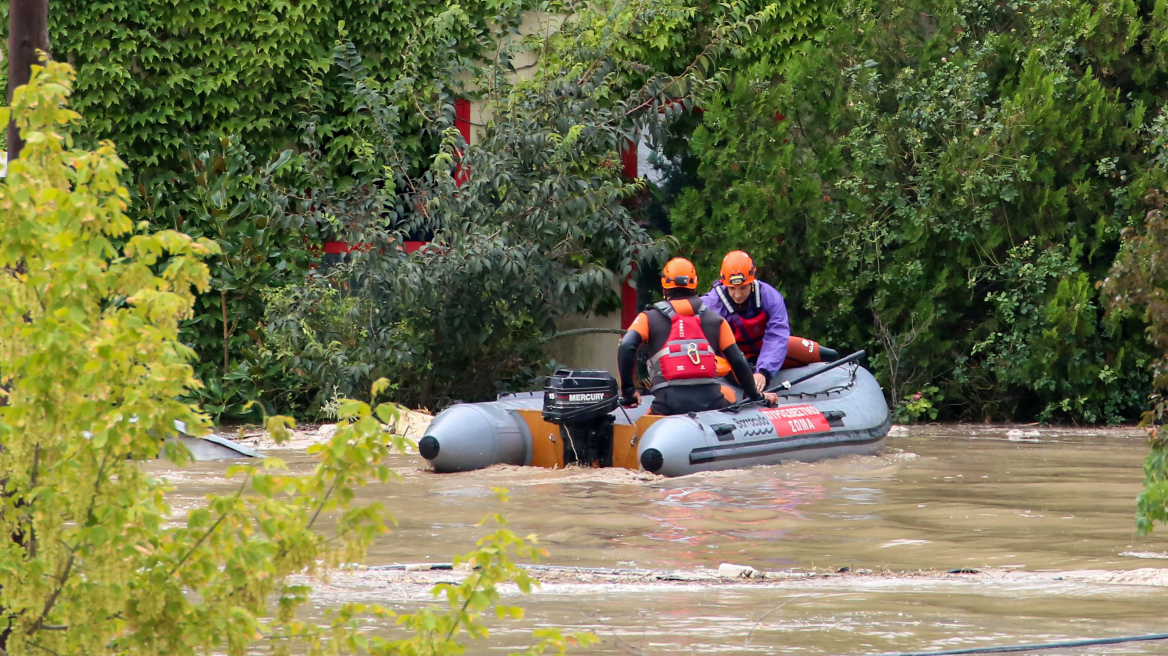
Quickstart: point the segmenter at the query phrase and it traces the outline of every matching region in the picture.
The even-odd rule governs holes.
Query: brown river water
[[[458,572],[377,570],[391,564],[448,563],[486,530],[476,525],[488,512],[503,511],[518,534],[535,533],[549,553],[543,565],[625,569],[621,576],[557,570],[534,595],[508,594],[505,601],[528,609],[523,621],[493,622],[490,641],[468,645],[469,654],[506,654],[531,643],[530,630],[547,626],[593,631],[602,641],[575,654],[856,654],[962,648],[1168,631],[1168,526],[1149,537],[1135,536],[1133,517],[1146,447],[1142,433],[1134,429],[1060,429],[1031,427],[929,426],[894,429],[882,455],[666,478],[622,470],[547,470],[504,466],[465,474],[433,474],[418,455],[399,455],[393,463],[402,480],[361,492],[391,508],[400,525],[370,549],[366,570],[339,574],[317,590],[314,613],[349,600],[374,601],[406,612],[428,602],[430,584],[460,579]],[[207,492],[227,493],[226,463],[198,463],[181,471],[161,462],[150,468],[176,485],[174,504],[178,510],[200,504]],[[1168,641],[1041,652],[1067,654],[1168,654]],[[776,574],[760,580],[717,578],[721,563],[733,563]],[[293,450],[272,450],[296,471],[309,471],[313,461]],[[498,502],[491,487],[509,488],[510,503]],[[374,630],[392,636],[392,625]]]

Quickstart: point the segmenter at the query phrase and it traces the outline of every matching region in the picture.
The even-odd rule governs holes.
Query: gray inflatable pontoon
[[[186,424],[179,420],[175,420],[174,424],[177,434],[166,440],[180,442],[187,447],[194,461],[210,461],[219,460],[262,457],[261,453],[249,447],[214,433],[208,433],[201,437],[188,434]]]
[[[419,451],[437,472],[469,471],[497,464],[561,467],[569,464],[640,469],[668,476],[780,463],[787,460],[810,461],[850,454],[878,454],[890,427],[890,414],[879,385],[870,372],[854,363],[816,364],[782,370],[772,385],[794,381],[820,369],[832,369],[779,392],[779,404],[772,408],[749,404],[740,408],[663,417],[646,414],[653,398],[645,395],[637,409],[614,408],[607,397],[615,392],[615,383],[607,372],[557,372],[544,392],[504,395],[494,402],[455,405],[438,414],[419,443]],[[564,413],[564,404],[591,404],[573,412]],[[606,392],[593,385],[598,380],[609,386]]]

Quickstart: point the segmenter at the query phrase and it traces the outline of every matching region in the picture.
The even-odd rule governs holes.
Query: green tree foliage
[[[73,105],[86,119],[82,134],[98,139],[112,139],[135,172],[145,166],[176,166],[189,139],[212,144],[222,135],[239,135],[263,161],[295,141],[301,105],[309,92],[309,83],[329,64],[331,49],[338,38],[350,39],[371,61],[371,75],[383,81],[407,74],[423,82],[434,75],[435,53],[453,46],[466,55],[474,55],[482,44],[479,32],[512,4],[507,0],[465,0],[455,5],[459,20],[449,24],[449,42],[436,42],[428,29],[434,17],[447,11],[443,5],[402,0],[313,0],[292,3],[269,0],[182,0],[162,6],[150,0],[99,2],[54,0],[50,14],[50,40],[55,57],[74,66],[79,71]],[[330,105],[321,128],[342,137],[360,119],[350,105]],[[346,147],[343,139],[336,144],[338,158]],[[6,4],[2,28],[7,39]],[[349,100],[345,94],[337,94],[338,104]]]
[[[699,180],[675,198],[671,216],[674,233],[708,276],[726,251],[744,247],[757,258],[764,276],[783,290],[794,313],[795,329],[835,344],[878,348],[873,365],[895,403],[937,386],[943,417],[1115,422],[1135,415],[1146,379],[1147,350],[1133,322],[1105,325],[1094,281],[1103,277],[1118,248],[1118,231],[1133,220],[1133,204],[1149,181],[1141,132],[1165,71],[1161,46],[1166,11],[1160,4],[1061,0],[918,2],[849,2],[821,15],[813,46],[786,50],[786,57],[748,63],[727,87],[703,101],[701,124],[688,136]]]
[[[362,225],[359,240],[369,248],[355,255],[352,264],[269,297],[268,337],[281,362],[300,377],[312,404],[323,404],[333,395],[359,394],[371,379],[390,377],[401,400],[422,405],[444,404],[453,398],[482,398],[498,392],[497,381],[525,384],[540,370],[543,337],[554,330],[554,321],[565,314],[613,304],[618,276],[629,271],[636,251],[652,252],[658,248],[620,202],[630,191],[619,175],[616,153],[623,136],[621,114],[590,102],[582,87],[599,82],[591,75],[559,85],[535,85],[504,92],[506,100],[475,146],[467,147],[449,126],[448,115],[433,128],[447,140],[441,155],[418,179],[399,173],[415,169],[400,148],[401,128],[392,109],[397,88],[384,91],[365,78],[361,60],[353,48],[338,47],[337,60],[353,91],[378,119],[378,132],[371,136],[371,171],[399,172],[394,177],[376,178],[331,205],[351,228]],[[398,248],[407,229],[432,231],[434,243],[409,256]],[[444,99],[439,98],[434,111],[439,117]],[[377,220],[359,221],[369,211]]]
[[[108,141],[93,151],[72,148],[68,132],[79,117],[66,106],[74,77],[66,63],[34,68],[31,84],[16,90],[12,110],[27,145],[0,185],[0,299],[0,369],[7,402],[0,409],[0,465],[5,473],[0,496],[0,529],[6,537],[0,556],[0,635],[5,653],[245,654],[265,643],[276,653],[462,654],[465,640],[486,636],[481,614],[492,609],[498,617],[521,617],[521,609],[500,604],[499,585],[511,580],[527,591],[533,583],[510,557],[538,558],[540,550],[501,525],[463,560],[476,567],[461,585],[440,585],[435,591],[447,604],[398,617],[404,633],[397,639],[371,638],[363,633],[370,619],[388,619],[395,614],[382,607],[348,603],[319,622],[299,620],[297,612],[308,600],[312,587],[288,577],[317,574],[358,559],[391,519],[380,504],[355,505],[355,488],[391,478],[385,457],[402,439],[387,437],[386,425],[395,421],[398,406],[344,402],[335,439],[310,449],[318,464],[310,475],[287,475],[278,459],[228,469],[227,476],[240,482],[235,494],[209,496],[207,505],[180,518],[167,503],[167,483],[152,479],[139,464],[162,453],[181,465],[190,458],[182,443],[163,443],[177,421],[200,433],[209,420],[177,399],[198,384],[189,363],[194,353],[178,341],[179,322],[192,314],[194,289],[205,290],[211,275],[201,259],[216,256],[215,243],[173,231],[146,232],[126,216],[128,192],[117,180],[124,167]],[[535,654],[591,639],[546,629],[526,653]],[[292,421],[276,416],[268,425],[279,441],[287,438]],[[335,525],[330,535],[313,530],[321,517]],[[385,391],[385,381],[378,381],[372,395]]]
[[[265,309],[263,296],[267,291],[301,281],[313,260],[311,246],[319,241],[316,229],[293,210],[297,201],[282,191],[277,179],[285,185],[302,185],[291,151],[286,151],[262,166],[234,136],[199,147],[190,142],[182,152],[182,169],[141,178],[133,209],[152,225],[211,240],[219,246],[219,252],[207,260],[211,274],[209,289],[196,297],[194,316],[182,323],[181,340],[197,352],[196,374],[205,383],[199,393],[204,410],[216,417],[246,415],[245,405],[260,399],[263,387],[277,384],[272,364],[264,360],[258,331]],[[254,405],[254,417],[262,409]]]
[[[1109,275],[1100,286],[1109,305],[1113,320],[1122,320],[1126,314],[1139,313],[1147,324],[1147,338],[1157,356],[1151,366],[1153,392],[1150,397],[1151,409],[1144,413],[1141,425],[1148,431],[1151,450],[1144,463],[1145,477],[1144,489],[1138,500],[1136,523],[1140,533],[1151,533],[1156,522],[1168,522],[1168,430],[1164,427],[1168,416],[1168,318],[1168,222],[1164,212],[1166,199],[1163,191],[1151,187],[1143,200],[1148,208],[1143,226],[1124,228],[1123,244]],[[1162,114],[1155,118],[1149,129],[1150,153],[1154,155],[1152,170],[1162,175],[1168,168],[1168,119]]]
[[[1111,295],[1112,308],[1118,311],[1141,307],[1148,324],[1148,337],[1159,355],[1152,365],[1154,392],[1151,396],[1152,409],[1145,413],[1143,424],[1149,432],[1151,451],[1145,461],[1145,488],[1138,500],[1137,527],[1142,534],[1151,532],[1156,522],[1168,522],[1168,430],[1164,426],[1168,408],[1165,397],[1168,386],[1168,292],[1168,268],[1165,264],[1165,254],[1168,250],[1168,225],[1163,212],[1164,199],[1161,192],[1152,191],[1149,200],[1155,207],[1148,212],[1144,233],[1130,232],[1109,278],[1104,286],[1105,293]]]
[[[492,397],[503,387],[528,386],[542,370],[544,342],[565,314],[615,308],[617,287],[638,260],[650,262],[663,258],[664,244],[650,236],[624,202],[636,189],[620,179],[619,151],[646,126],[655,128],[679,116],[683,106],[675,100],[716,82],[718,60],[737,51],[774,16],[775,4],[751,14],[744,6],[728,5],[723,15],[705,25],[708,41],[678,75],[669,75],[618,55],[636,50],[648,56],[671,44],[657,39],[691,19],[694,11],[679,3],[626,2],[581,11],[554,33],[502,45],[494,60],[476,68],[468,87],[478,94],[489,118],[471,146],[450,127],[449,98],[437,87],[418,112],[432,121],[427,130],[443,145],[433,161],[419,163],[401,146],[407,133],[403,128],[400,96],[417,92],[406,84],[383,85],[368,77],[356,47],[340,46],[334,63],[357,101],[374,119],[373,129],[362,135],[364,147],[354,152],[355,170],[369,171],[369,178],[346,189],[325,190],[314,203],[364,244],[349,266],[271,296],[267,321],[269,349],[303,384],[302,402],[308,407],[324,406],[332,396],[359,394],[373,378],[392,379],[399,401],[431,407]],[[510,61],[517,46],[540,52],[541,69],[532,80],[516,79]],[[398,246],[408,232],[433,233],[432,245],[408,257]],[[308,159],[326,167],[329,159],[309,152]],[[309,178],[331,179],[326,172]]]
[[[1129,419],[1138,411],[1150,356],[1135,320],[1107,324],[1094,282],[1105,275],[1145,188],[1163,188],[1163,170],[1150,165],[1144,132],[1165,78],[1165,7],[1152,2],[1060,0],[898,0],[894,2],[621,0],[583,5],[553,1],[540,8],[573,13],[558,30],[526,39],[542,62],[535,79],[516,84],[510,49],[525,1],[477,0],[443,6],[316,1],[293,6],[256,0],[225,4],[183,0],[169,13],[145,5],[53,4],[54,49],[80,67],[77,102],[91,117],[78,138],[114,136],[128,146],[144,217],[157,227],[213,237],[221,246],[211,282],[182,334],[201,356],[202,399],[215,414],[233,415],[258,398],[318,406],[336,395],[359,394],[387,370],[411,402],[486,397],[500,378],[519,385],[539,372],[540,344],[565,312],[611,306],[610,284],[624,276],[635,252],[644,273],[656,267],[658,228],[671,229],[708,281],[726,250],[746,247],[789,298],[796,330],[842,347],[866,347],[894,404],[913,403],[915,416],[1096,422]],[[618,151],[645,129],[669,178],[644,210],[615,175]],[[312,246],[334,235],[365,248],[347,270],[286,287],[304,273]],[[491,105],[482,143],[467,149],[450,130],[452,98],[471,96]],[[554,225],[547,234],[535,231],[517,198],[542,199]],[[406,259],[396,245],[422,234],[446,245]],[[468,366],[478,372],[470,389],[452,384]],[[452,178],[468,170],[470,187],[455,194]],[[631,251],[612,248],[614,234],[632,242]],[[340,57],[331,50],[339,39],[351,50]],[[552,275],[566,275],[563,290],[548,282]]]

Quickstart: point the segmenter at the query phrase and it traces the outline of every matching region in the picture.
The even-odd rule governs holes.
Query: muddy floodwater
[[[390,506],[400,525],[370,550],[367,570],[343,573],[317,591],[316,611],[350,600],[376,601],[406,611],[428,602],[428,585],[460,578],[457,572],[385,569],[394,564],[447,563],[485,531],[476,525],[488,512],[503,511],[518,534],[535,533],[550,554],[542,563],[561,567],[534,573],[546,582],[533,596],[508,595],[507,601],[528,608],[522,622],[492,622],[492,639],[469,647],[468,654],[506,654],[530,643],[529,632],[544,625],[596,632],[602,642],[574,654],[855,654],[959,648],[1168,631],[1168,526],[1147,538],[1135,537],[1133,517],[1146,447],[1142,433],[1133,429],[1080,430],[1027,427],[935,426],[894,430],[882,455],[667,478],[620,470],[544,470],[504,467],[463,474],[431,474],[418,455],[400,455],[393,463],[402,480],[362,491]],[[196,506],[207,492],[227,492],[226,463],[200,463],[180,471],[160,462],[151,470],[175,483],[177,508]],[[1056,651],[1063,654],[1168,654],[1168,642],[1150,642]],[[722,563],[749,566],[769,575],[747,579],[719,578]],[[308,471],[313,461],[294,451],[274,450],[296,470]],[[492,487],[509,488],[511,502],[497,502]]]

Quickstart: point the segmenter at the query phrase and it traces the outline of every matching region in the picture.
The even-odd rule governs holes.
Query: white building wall
[[[548,342],[545,352],[556,364],[572,369],[604,369],[617,376],[617,349],[622,335],[610,333],[578,335],[557,339]],[[591,314],[570,316],[559,322],[561,331],[583,328],[595,328],[620,329],[620,312],[617,311],[607,315],[597,316]]]

